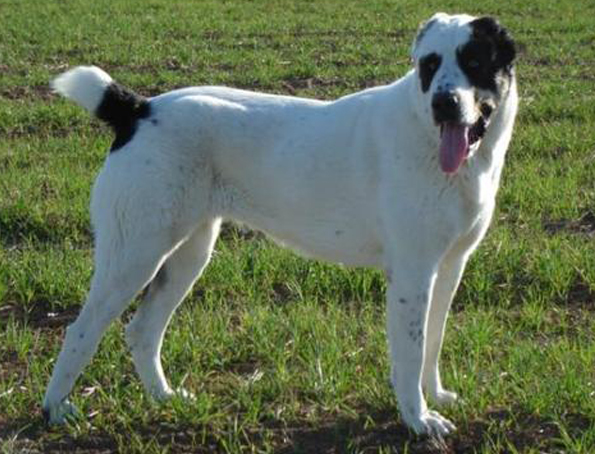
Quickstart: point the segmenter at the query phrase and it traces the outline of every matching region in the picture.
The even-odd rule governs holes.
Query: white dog
[[[328,102],[214,87],[185,88],[146,100],[117,84],[97,67],[78,67],[59,76],[52,85],[56,91],[82,105],[112,126],[117,138],[93,188],[91,210],[95,236],[95,270],[88,299],[77,320],[69,328],[45,396],[43,413],[52,422],[59,423],[75,409],[66,399],[83,367],[89,362],[104,331],[142,288],[150,288],[125,333],[138,374],[147,390],[156,398],[166,398],[177,392],[170,388],[161,367],[160,352],[165,329],[174,311],[208,263],[223,218],[239,221],[269,234],[272,238],[306,255],[349,265],[381,268],[387,275],[387,328],[392,368],[391,378],[404,422],[416,432],[441,436],[454,430],[454,424],[426,406],[423,391],[437,404],[453,403],[457,395],[442,388],[438,364],[447,314],[467,260],[486,232],[493,212],[498,185],[517,110],[517,95],[513,66],[516,48],[505,30],[494,19],[436,14],[420,30],[412,48],[414,68],[398,81]]]

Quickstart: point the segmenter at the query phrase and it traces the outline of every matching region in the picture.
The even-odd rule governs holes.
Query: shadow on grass
[[[504,442],[504,446],[515,449],[521,452],[529,448],[551,449],[563,448],[560,426],[550,418],[534,414],[522,409],[501,409],[490,410],[478,419],[470,421],[466,427],[460,427],[456,433],[442,440],[434,440],[427,437],[417,437],[398,421],[395,409],[371,410],[368,415],[364,411],[360,418],[332,420],[315,428],[295,426],[287,431],[289,442],[283,447],[275,451],[284,454],[295,453],[328,453],[361,452],[372,453],[376,452],[443,453],[469,454],[478,452],[482,448],[488,449],[497,444],[499,440]],[[583,415],[570,414],[563,417],[565,426],[571,428],[570,436],[577,436],[595,422]]]
[[[73,452],[93,454],[98,453],[116,452],[118,447],[114,437],[102,431],[88,435],[76,437],[68,433],[68,429],[62,427],[54,428],[48,427],[42,419],[41,412],[36,411],[33,418],[25,417],[8,422],[4,421],[0,418],[0,452],[61,453],[69,453]]]
[[[75,222],[71,219],[65,219],[54,217],[49,219],[18,206],[12,206],[3,210],[0,216],[0,244],[7,249],[11,249],[25,243],[49,244],[54,245],[61,244],[67,240],[79,247],[89,247],[92,242],[92,233],[84,220]]]
[[[551,235],[562,234],[585,236],[592,239],[595,235],[595,213],[591,210],[584,210],[583,214],[578,219],[565,219],[551,220],[549,219],[543,220],[543,227],[546,232]]]
[[[246,452],[264,450],[281,454],[298,453],[314,453],[327,454],[355,452],[463,453],[473,453],[484,448],[502,447],[507,452],[513,448],[521,452],[528,448],[544,450],[563,449],[562,436],[559,424],[549,418],[530,413],[521,409],[495,409],[461,427],[458,432],[442,441],[437,441],[424,437],[417,437],[398,421],[395,409],[362,409],[359,417],[335,417],[331,415],[317,423],[303,422],[266,421],[258,428],[244,430],[233,445]],[[56,453],[61,452],[97,453],[114,452],[120,450],[127,437],[132,436],[140,443],[137,450],[129,446],[131,451],[142,451],[142,445],[150,446],[158,451],[167,448],[172,452],[214,453],[227,451],[234,428],[213,428],[208,425],[193,425],[186,422],[173,422],[153,421],[136,425],[132,422],[132,435],[129,425],[125,428],[112,427],[109,432],[99,428],[93,428],[83,435],[74,436],[68,428],[48,428],[43,422],[38,411],[34,418],[26,417],[7,423],[0,418],[0,441],[15,451]],[[577,435],[595,423],[584,415],[570,414],[562,418],[565,426],[571,428],[570,436]]]
[[[360,410],[360,417],[353,418],[343,417],[335,418],[331,417],[327,420],[315,425],[293,424],[281,431],[286,442],[275,451],[281,454],[298,453],[318,453],[377,452],[381,450],[393,452],[428,453],[441,453],[448,449],[448,441],[438,441],[425,437],[417,437],[403,424],[398,419],[396,408]]]

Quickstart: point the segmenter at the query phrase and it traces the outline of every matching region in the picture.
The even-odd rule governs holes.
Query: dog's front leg
[[[396,393],[402,417],[405,423],[418,434],[425,433],[442,437],[455,429],[454,425],[438,413],[428,409],[422,391],[421,383],[427,330],[428,311],[435,278],[435,270],[413,266],[409,263],[394,267],[388,272],[389,283],[387,295],[387,325],[391,362],[391,380]]]
[[[442,345],[448,312],[453,298],[460,281],[468,255],[454,251],[446,256],[440,266],[434,289],[428,318],[427,329],[428,334],[426,344],[422,382],[424,390],[433,402],[439,405],[453,404],[457,399],[457,394],[443,388],[439,370],[439,357]]]

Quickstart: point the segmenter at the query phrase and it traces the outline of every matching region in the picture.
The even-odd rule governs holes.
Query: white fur
[[[94,66],[82,66],[73,69],[62,74],[52,81],[51,87],[56,92],[74,101],[82,107],[93,113],[94,113],[101,102],[105,90],[113,81],[109,75],[99,68]]]
[[[174,394],[164,376],[160,359],[161,342],[171,315],[209,261],[222,218],[236,220],[266,232],[281,243],[310,256],[354,266],[376,267],[385,271],[389,282],[387,296],[387,327],[392,368],[391,376],[404,422],[417,432],[443,435],[455,429],[452,423],[427,407],[421,388],[438,404],[454,402],[457,394],[444,390],[437,367],[447,313],[468,258],[488,229],[517,107],[517,97],[514,79],[495,109],[487,134],[455,175],[445,175],[438,164],[439,131],[432,120],[429,98],[440,84],[448,83],[461,92],[471,122],[476,114],[470,86],[454,62],[454,50],[469,38],[469,16],[436,16],[439,26],[428,31],[414,51],[414,59],[428,48],[442,55],[445,62],[428,93],[421,94],[416,68],[391,85],[373,88],[330,102],[262,94],[219,87],[186,88],[151,99],[152,116],[140,121],[133,140],[109,156],[93,188],[91,211],[96,236],[95,271],[88,299],[77,321],[70,326],[43,403],[53,422],[60,422],[72,408],[66,398],[83,366],[88,363],[104,330],[138,292],[153,280],[162,265],[166,278],[156,279],[125,333],[139,374],[146,388],[159,399]],[[76,69],[56,81],[57,90],[93,111],[100,98],[98,92],[109,79],[102,72]]]

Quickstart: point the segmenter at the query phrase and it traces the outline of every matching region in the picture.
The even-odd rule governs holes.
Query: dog
[[[456,429],[452,422],[428,408],[424,393],[437,405],[454,403],[458,395],[444,388],[439,374],[439,358],[448,311],[469,257],[486,232],[493,213],[499,182],[517,111],[518,99],[514,71],[515,43],[507,32],[494,18],[438,13],[420,27],[412,47],[413,68],[397,82],[360,91],[331,102],[266,94],[220,87],[195,87],[175,90],[152,98],[142,97],[116,83],[98,67],[76,67],[53,80],[53,89],[90,111],[113,127],[116,139],[92,190],[91,217],[95,235],[94,272],[88,298],[76,321],[69,326],[44,399],[43,413],[51,423],[59,423],[76,410],[67,398],[84,365],[88,364],[104,331],[142,289],[149,288],[125,332],[137,373],[148,392],[159,400],[175,395],[190,396],[187,391],[171,389],[163,373],[160,354],[164,333],[173,313],[208,263],[223,219],[247,224],[306,256],[358,267],[373,267],[383,270],[387,279],[387,330],[391,368],[390,375],[403,422],[416,433],[442,437]]]

